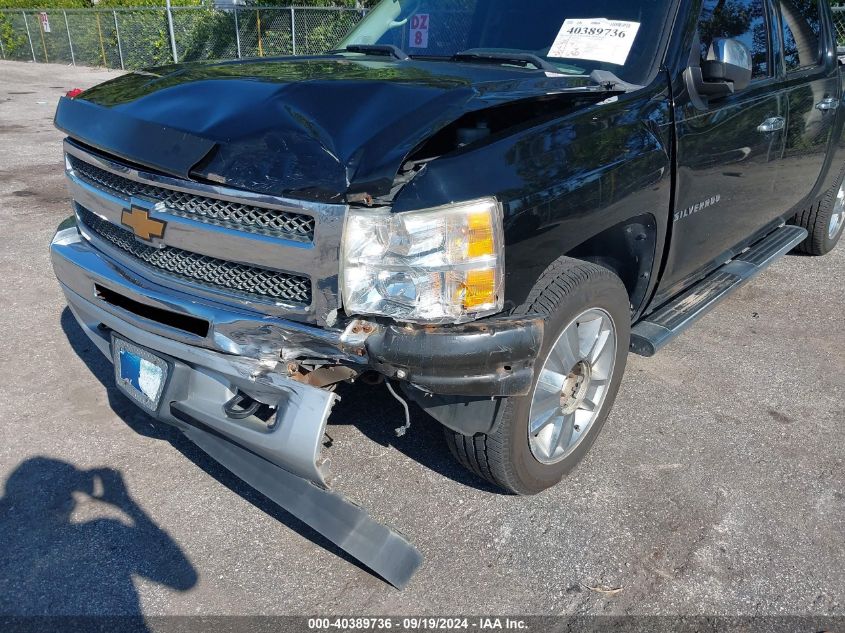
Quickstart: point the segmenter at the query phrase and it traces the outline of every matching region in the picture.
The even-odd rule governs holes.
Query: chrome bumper
[[[69,228],[60,229],[54,237],[51,247],[53,266],[57,277],[64,287],[133,326],[191,346],[250,358],[271,360],[307,357],[325,358],[361,364],[365,363],[364,340],[345,330],[314,327],[219,303],[205,297],[189,295],[148,281],[93,247],[80,236],[74,222],[69,220]],[[96,286],[111,290],[137,303],[181,317],[200,320],[208,325],[207,334],[199,335],[171,325],[165,320],[154,320],[116,307],[102,300]]]
[[[280,340],[315,347],[321,342],[309,336],[304,327],[283,323],[272,323],[266,318],[250,321],[248,316],[228,313],[185,297],[165,296],[164,292],[129,276],[86,243],[74,227],[57,233],[51,245],[53,266],[70,308],[83,330],[106,357],[111,359],[110,343],[113,332],[168,359],[174,367],[157,417],[177,426],[182,418],[188,416],[294,474],[326,487],[327,464],[319,457],[327,419],[337,398],[333,393],[291,380],[276,370],[281,358],[279,348]],[[210,333],[204,337],[148,320],[101,299],[102,289],[108,289],[141,304],[179,314],[208,319]],[[277,408],[277,423],[262,429],[227,417],[221,406],[236,395],[239,390],[256,400]],[[342,353],[328,342],[322,339],[336,353]]]
[[[263,316],[234,312],[186,295],[178,296],[131,274],[92,248],[73,225],[58,231],[51,244],[52,263],[70,309],[86,334],[110,361],[112,332],[152,351],[169,361],[172,369],[156,418],[180,428],[190,439],[235,474],[351,554],[398,588],[405,585],[422,561],[419,552],[402,536],[377,522],[358,506],[328,489],[328,461],[320,457],[327,420],[338,397],[331,392],[297,382],[277,370],[285,351],[363,362],[354,345],[344,340],[343,332],[326,331]],[[103,298],[103,288],[144,306],[209,322],[208,335],[193,334],[121,308]],[[266,425],[232,419],[226,415],[222,407],[240,391],[276,409],[274,421]]]

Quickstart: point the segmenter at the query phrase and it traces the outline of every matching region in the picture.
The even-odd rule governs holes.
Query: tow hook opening
[[[223,409],[226,416],[233,420],[241,421],[249,419],[254,419],[261,422],[270,429],[276,424],[276,408],[266,404],[257,401],[250,396],[238,390],[235,396],[223,405]]]

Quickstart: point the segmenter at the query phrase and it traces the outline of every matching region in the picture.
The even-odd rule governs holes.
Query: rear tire
[[[832,251],[840,239],[845,228],[845,169],[843,169],[835,185],[823,195],[821,199],[815,203],[808,209],[796,215],[792,223],[807,229],[809,235],[795,250],[800,253],[815,256],[822,256]]]
[[[529,395],[506,398],[500,417],[491,433],[470,437],[445,429],[447,442],[455,458],[469,470],[506,491],[521,495],[536,494],[558,483],[586,454],[600,432],[615,399],[626,364],[630,338],[630,306],[627,291],[620,279],[609,270],[594,264],[561,257],[540,277],[525,303],[516,310],[518,315],[537,314],[545,316],[544,341],[535,366],[535,376]]]

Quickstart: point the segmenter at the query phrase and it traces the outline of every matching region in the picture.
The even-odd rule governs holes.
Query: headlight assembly
[[[351,315],[382,315],[404,322],[423,323],[460,323],[501,311],[503,306],[503,236],[501,208],[495,199],[483,199],[425,210],[395,214],[385,210],[350,210],[344,234],[342,260],[342,286],[344,310]]]

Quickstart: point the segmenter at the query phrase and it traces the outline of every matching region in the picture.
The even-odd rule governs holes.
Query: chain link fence
[[[839,47],[845,46],[845,6],[832,6],[833,17],[833,21],[836,34],[837,43]]]
[[[54,9],[39,11],[0,10],[0,55],[2,59],[134,69],[177,62],[271,56],[319,54],[335,47],[365,14],[364,10],[336,7],[234,7],[223,9],[201,6],[167,8],[162,7],[102,9]]]

